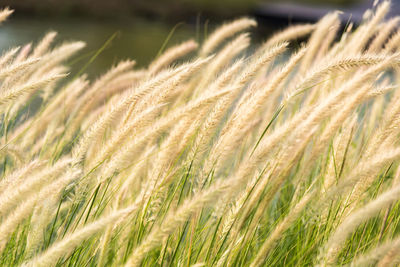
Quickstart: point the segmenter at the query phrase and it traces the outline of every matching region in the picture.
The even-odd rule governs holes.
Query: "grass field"
[[[254,49],[249,49],[250,39],[249,30],[257,24],[252,18],[242,18],[228,22],[212,32],[201,45],[192,40],[165,49],[147,68],[137,69],[133,60],[120,62],[92,82],[81,72],[71,78],[67,63],[85,46],[81,41],[52,45],[57,33],[47,33],[40,42],[10,49],[0,57],[1,164],[0,195],[0,266],[311,266],[396,266],[400,261],[400,206],[400,148],[399,144],[400,122],[400,42],[399,17],[385,19],[391,3],[384,1],[367,12],[363,23],[357,27],[350,24],[342,28],[337,12],[329,13],[316,24],[295,25],[274,35]],[[4,8],[0,13],[0,21],[4,21],[13,11]],[[294,45],[298,39],[307,40],[299,46]],[[191,58],[182,64],[181,58]]]

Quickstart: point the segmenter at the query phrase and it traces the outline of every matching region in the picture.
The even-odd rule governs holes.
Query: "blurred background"
[[[70,63],[72,67],[80,68],[92,58],[95,58],[86,71],[91,75],[98,75],[120,60],[128,58],[136,59],[138,67],[144,67],[156,56],[162,47],[168,47],[179,42],[192,38],[200,42],[221,22],[243,16],[255,17],[259,23],[259,27],[253,30],[253,37],[256,42],[266,39],[271,33],[294,23],[301,22],[314,22],[328,12],[334,10],[343,10],[342,19],[344,23],[351,20],[357,23],[362,19],[362,13],[373,5],[374,0],[300,0],[296,1],[274,0],[112,0],[1,0],[1,7],[8,6],[15,10],[14,15],[0,27],[0,51],[7,49],[12,46],[23,45],[32,41],[37,42],[46,32],[53,30],[58,32],[58,42],[65,40],[82,40],[86,42],[87,46],[81,55]],[[398,0],[391,3],[394,7],[392,13],[400,14],[396,8]]]

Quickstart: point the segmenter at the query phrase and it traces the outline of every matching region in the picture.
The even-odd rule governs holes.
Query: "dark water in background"
[[[99,75],[104,72],[114,64],[123,59],[131,58],[137,61],[137,67],[144,67],[155,57],[169,34],[175,25],[168,25],[158,22],[139,20],[124,22],[102,21],[79,19],[51,19],[29,18],[12,17],[0,26],[0,53],[14,46],[23,45],[33,41],[33,44],[37,43],[48,31],[53,30],[58,33],[55,44],[60,44],[64,41],[77,40],[81,40],[86,42],[86,46],[79,54],[69,61],[72,72],[76,72],[80,70],[101,47],[116,33],[115,37],[110,44],[100,53],[85,71],[92,77]],[[196,39],[196,25],[183,24],[179,24],[168,42],[167,47],[191,38]]]

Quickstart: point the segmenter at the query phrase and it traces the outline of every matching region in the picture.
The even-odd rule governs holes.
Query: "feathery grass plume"
[[[249,175],[257,164],[263,161],[267,155],[274,151],[277,146],[282,145],[281,142],[282,138],[286,138],[294,129],[301,133],[313,127],[325,118],[330,115],[338,108],[338,104],[343,98],[352,93],[352,88],[356,88],[363,84],[367,78],[369,78],[386,67],[391,64],[388,60],[382,63],[381,63],[349,81],[340,88],[333,92],[325,99],[320,103],[313,107],[307,107],[304,111],[299,113],[289,121],[280,127],[273,133],[261,141],[254,154],[252,157],[252,164],[248,164],[242,168],[244,175]]]
[[[317,24],[315,30],[311,36],[308,42],[307,47],[307,51],[302,62],[299,70],[301,74],[304,74],[309,67],[311,66],[318,51],[321,45],[325,39],[326,32],[328,32],[331,27],[336,27],[339,23],[339,16],[338,12],[334,12],[324,16]]]
[[[147,167],[149,159],[150,160],[152,160],[152,157],[155,153],[156,149],[155,145],[146,151],[146,153],[137,161],[136,165],[131,168],[131,172],[128,177],[124,177],[122,176],[120,180],[121,186],[119,191],[116,197],[116,206],[120,206],[123,199],[127,197],[128,193],[132,191],[133,184],[139,179],[143,172],[147,171],[146,167]],[[142,194],[144,193],[140,192],[139,196],[144,195]],[[147,188],[146,188],[142,190],[147,190]]]
[[[387,146],[391,146],[397,142],[398,138],[399,131],[398,127],[399,123],[399,119],[397,116],[394,121],[389,125],[385,131],[385,135],[386,133],[387,135],[385,139],[381,145],[381,147]]]
[[[126,73],[118,75],[116,78],[109,82],[107,90],[104,94],[100,95],[97,101],[100,103],[105,102],[109,99],[115,95],[121,94],[122,93],[126,90],[133,87],[137,86],[145,77],[147,72],[143,70],[139,70],[135,71],[127,71]]]
[[[131,69],[135,63],[134,61],[122,61],[116,66],[112,68],[105,74],[98,79],[93,85],[89,87],[79,99],[80,103],[75,107],[77,110],[77,114],[74,119],[74,124],[71,128],[75,131],[79,123],[81,123],[84,118],[89,112],[91,109],[95,108],[98,104],[99,98],[106,92],[107,84],[120,74],[125,72]]]
[[[320,154],[326,146],[329,141],[334,135],[343,123],[347,117],[349,117],[352,111],[363,102],[368,99],[368,92],[372,89],[368,84],[358,90],[356,94],[345,99],[345,105],[342,107],[341,112],[334,116],[327,125],[321,134],[318,140],[313,149],[313,152],[308,160],[311,164]]]
[[[38,173],[34,175],[29,179],[27,179],[18,186],[9,190],[0,195],[0,206],[1,210],[0,215],[3,217],[15,206],[25,197],[31,194],[35,193],[35,191],[43,187],[45,182],[48,182],[52,180],[54,176],[56,177],[72,162],[72,158],[66,158],[57,162],[55,165],[48,169],[45,169]]]
[[[29,79],[24,83],[18,85],[11,83],[5,82],[3,88],[2,88],[5,92],[5,97],[12,97],[6,101],[9,103],[13,102],[8,111],[8,115],[11,120],[17,117],[19,113],[29,102],[32,98],[36,96],[40,96],[44,101],[46,96],[48,96],[60,80],[68,75],[67,69],[62,66],[51,69],[52,70],[47,73],[41,76],[42,77],[37,79],[35,78]],[[14,87],[18,91],[13,91]]]
[[[384,97],[378,97],[373,103],[373,104],[369,112],[370,117],[368,122],[369,123],[365,125],[366,131],[370,132],[371,138],[369,138],[369,142],[374,143],[370,145],[372,146],[368,146],[368,150],[372,151],[371,148],[377,147],[382,144],[384,138],[380,138],[380,135],[378,134],[382,129],[385,122],[383,120],[381,123],[383,113],[383,109],[385,100]],[[365,153],[365,155],[372,154],[370,153]],[[373,132],[377,129],[375,128],[378,128],[376,132]]]
[[[225,96],[220,99],[216,104],[211,112],[207,117],[205,121],[199,130],[193,145],[193,148],[188,158],[193,158],[193,160],[201,162],[203,156],[207,149],[207,146],[213,137],[216,130],[227,110],[231,106],[240,89],[239,85],[232,93]],[[239,60],[224,72],[221,74],[215,82],[209,86],[209,91],[216,91],[226,87],[228,83],[233,76],[243,64],[243,60]]]
[[[205,74],[201,76],[199,83],[201,83],[197,86],[197,90],[200,91],[204,88],[206,90],[211,90],[212,87],[208,85],[215,77],[226,65],[232,61],[232,59],[249,46],[250,42],[250,38],[248,37],[248,33],[241,34],[232,41],[222,48],[220,52],[216,56],[212,62],[207,67],[204,71]]]
[[[325,38],[322,42],[320,47],[317,52],[316,57],[317,60],[322,58],[327,55],[327,51],[328,52],[330,47],[333,43],[334,40],[337,36],[337,34],[340,28],[340,22],[339,20],[335,20],[330,27],[329,27],[327,36]]]
[[[324,254],[323,265],[331,265],[335,264],[336,259],[343,245],[349,234],[353,232],[360,224],[366,221],[394,202],[400,198],[400,186],[397,186],[381,194],[374,200],[370,202],[363,207],[353,212],[346,218],[344,220],[327,242],[326,247]]]
[[[80,139],[79,144],[74,147],[73,153],[74,157],[79,161],[83,161],[86,155],[86,153],[92,143],[97,140],[97,138],[101,136],[109,125],[127,109],[130,103],[126,103],[120,104],[120,101],[119,104],[113,105],[108,109],[104,113],[102,109],[100,119],[96,120],[92,126],[88,129]]]
[[[139,155],[145,144],[150,140],[154,138],[167,128],[168,128],[175,122],[179,119],[181,119],[191,113],[197,112],[206,106],[211,104],[218,100],[221,97],[231,92],[231,90],[225,90],[213,94],[209,94],[177,110],[171,114],[163,120],[158,121],[156,125],[153,125],[152,129],[139,139],[130,141],[115,155],[107,165],[103,173],[104,175],[101,181],[111,176],[115,172],[123,169],[127,167],[132,160]]]
[[[248,47],[250,42],[249,37],[249,33],[243,33],[228,43],[217,53],[215,57],[202,71],[201,75],[196,76],[191,80],[189,85],[189,89],[181,95],[179,100],[182,102],[191,97],[193,98],[197,96],[203,92],[211,89],[211,83],[218,75],[221,70],[222,70],[238,56],[242,51]]]
[[[255,101],[255,103],[261,103],[261,100],[257,100],[258,96],[262,98],[267,102],[274,95],[278,93],[281,94],[284,86],[284,81],[294,72],[297,65],[303,58],[305,54],[307,49],[306,47],[301,47],[297,52],[293,54],[285,65],[278,69],[269,77],[264,80],[266,81],[261,81],[261,84],[265,84],[261,90],[248,90],[241,100],[238,104],[238,108],[234,112],[238,114],[243,113],[247,112],[239,109],[246,109],[248,105],[252,105]],[[269,103],[275,107],[277,107],[278,101],[275,103]]]
[[[389,250],[382,259],[378,262],[377,267],[391,266],[395,266],[399,264],[400,262],[400,258],[399,254],[400,248],[400,240],[397,238],[389,243],[390,248]]]
[[[9,88],[1,93],[0,94],[0,105],[3,105],[8,104],[22,96],[23,96],[48,84],[52,82],[67,76],[67,74],[51,74],[46,77],[36,80],[32,81],[29,81],[18,87],[14,88]]]
[[[66,43],[56,48],[40,57],[43,62],[42,64],[38,65],[39,66],[34,72],[32,75],[34,77],[39,77],[58,65],[58,64],[62,62],[76,53],[80,50],[84,48],[86,44],[83,42],[80,41],[76,42]],[[31,73],[27,73],[26,75],[30,74]]]
[[[397,58],[397,55],[393,55],[390,59],[386,59],[380,63],[368,69],[362,73],[347,82],[336,91],[327,96],[327,98],[321,102],[314,112],[307,118],[308,121],[317,120],[328,115],[332,111],[340,106],[340,101],[346,98],[351,96],[352,92],[354,96],[353,88],[358,88],[371,79],[378,73],[384,70],[389,67],[392,63],[391,59]],[[354,97],[355,101],[353,103],[350,107],[351,108],[363,97],[363,93],[358,92]]]
[[[29,120],[26,121],[14,131],[15,134],[10,138],[17,138],[24,130],[27,131],[24,135],[25,138],[22,146],[25,147],[31,145],[45,130],[51,122],[64,123],[66,119],[68,114],[72,111],[74,103],[81,93],[81,92],[87,88],[88,83],[86,75],[84,75],[75,79],[59,90],[57,94],[49,101],[48,105],[44,107],[42,112],[35,117],[34,123]]]
[[[368,48],[367,53],[374,53],[379,52],[380,49],[384,44],[387,40],[390,35],[397,26],[400,20],[400,17],[394,17],[388,21],[383,24],[382,27],[383,27],[376,36]]]
[[[367,156],[374,152],[378,147],[382,145],[382,144],[388,136],[388,134],[390,131],[390,126],[394,124],[395,121],[400,113],[400,109],[396,103],[400,100],[400,95],[398,91],[396,91],[392,97],[392,98],[388,104],[388,108],[385,110],[381,124],[375,134],[375,138],[371,140],[371,142],[366,152],[366,156]]]
[[[368,93],[368,98],[372,98],[384,95],[393,90],[398,88],[398,86],[396,85],[383,85],[378,87],[373,89],[373,90]]]
[[[203,44],[200,51],[200,56],[206,56],[210,54],[224,41],[228,38],[241,31],[248,29],[248,28],[257,26],[257,22],[255,20],[247,18],[241,18],[221,26],[214,31],[207,39]]]
[[[297,53],[292,56],[287,64],[278,71],[271,80],[267,82],[265,86],[260,91],[255,91],[249,90],[248,100],[243,102],[239,103],[238,108],[234,112],[234,116],[231,120],[232,124],[228,124],[225,128],[228,129],[233,128],[242,129],[244,124],[252,117],[256,115],[256,114],[271,95],[278,89],[280,84],[286,79],[293,70],[298,63],[302,58],[306,52],[306,48],[301,48]],[[239,84],[243,85],[243,82]]]
[[[57,34],[57,33],[52,31],[48,33],[43,37],[43,38],[36,46],[33,52],[31,57],[35,58],[43,56],[48,50],[51,44],[55,38]]]
[[[1,69],[0,72],[0,79],[3,79],[9,76],[11,76],[15,74],[20,71],[22,71],[30,67],[36,63],[39,62],[40,58],[32,58],[19,63],[13,64]]]
[[[287,97],[287,101],[301,92],[317,85],[320,81],[320,80],[326,76],[333,75],[337,72],[342,73],[358,67],[375,65],[383,61],[387,58],[386,56],[362,55],[348,58],[344,57],[345,58],[340,57],[332,60],[327,61],[323,60],[323,62],[311,68],[301,79],[298,83],[292,90]]]
[[[367,161],[376,151],[384,151],[385,148],[391,148],[396,141],[399,131],[397,126],[399,122],[397,115],[391,117],[396,119],[390,124],[386,123],[389,121],[385,121],[382,123],[383,127],[379,128],[375,133],[375,137],[368,147],[365,153],[365,157]],[[351,201],[357,201],[363,192],[373,183],[374,179],[371,175],[365,179],[358,181],[355,187],[351,196]],[[395,110],[396,115],[398,111]],[[391,113],[386,115],[392,115]]]
[[[17,163],[24,163],[25,161],[25,157],[22,152],[24,152],[18,147],[11,145],[13,144],[8,144],[7,146],[3,148],[0,152],[0,156],[4,158],[5,157],[9,156],[10,157]]]
[[[15,10],[12,10],[7,7],[1,10],[0,11],[0,23],[4,22],[14,11]]]
[[[100,242],[99,248],[100,252],[99,255],[98,266],[105,266],[107,262],[108,253],[109,253],[108,247],[114,227],[112,226],[108,226],[106,229],[104,234]]]
[[[27,175],[35,173],[38,169],[42,168],[46,162],[36,159],[26,164],[8,175],[4,177],[0,180],[0,197],[6,191],[8,191],[7,188],[14,187],[26,177]]]
[[[74,148],[73,154],[75,154],[77,158],[82,160],[87,150],[91,140],[96,138],[102,135],[104,131],[106,126],[108,125],[120,115],[129,105],[136,104],[136,102],[128,101],[126,102],[119,102],[116,106],[112,107],[110,111],[104,113],[90,129],[85,132],[85,134],[80,141],[79,145]],[[168,89],[173,89],[184,79],[189,75],[198,69],[198,68],[209,60],[209,57],[208,59],[196,61],[191,64],[186,65],[184,69],[180,71],[176,72],[173,78],[166,81],[164,85],[164,94],[168,96]],[[143,96],[143,91],[148,91],[152,89],[151,82],[149,87],[144,86],[142,90],[138,90]],[[156,105],[158,104],[162,105],[163,96],[161,95],[159,104],[157,100],[152,104]],[[138,98],[134,98],[133,100],[138,100]],[[179,70],[183,68],[180,66]],[[156,79],[155,83],[158,81]]]
[[[82,97],[82,101],[87,101],[86,107],[81,108],[85,110],[90,108],[97,104],[97,100],[106,90],[108,83],[120,75],[132,69],[132,68],[136,63],[135,61],[127,60],[126,61],[122,61],[103,75],[91,86],[87,89]]]
[[[271,90],[265,90],[264,95],[260,95],[250,107],[244,114],[233,114],[233,117],[230,119],[231,123],[229,122],[223,127],[228,130],[223,131],[218,143],[215,146],[214,151],[223,151],[226,153],[215,155],[218,157],[222,156],[223,157],[227,155],[231,151],[230,148],[238,146],[237,142],[231,142],[237,140],[237,138],[232,138],[233,136],[237,137],[238,132],[245,128],[244,126],[255,114],[259,110],[261,102],[265,101],[265,99],[274,88],[267,88]],[[241,88],[253,78],[254,78],[258,71],[278,55],[284,52],[288,44],[289,43],[283,43],[275,46],[264,51],[259,51],[259,56],[251,61],[249,66],[245,68],[235,81],[235,86]],[[289,73],[283,72],[274,80],[278,83]],[[216,158],[212,158],[211,161],[213,165]],[[224,162],[224,158],[221,158],[220,164]]]
[[[160,152],[158,153],[154,163],[154,168],[150,171],[151,173],[146,185],[145,188],[148,188],[147,192],[145,192],[143,197],[145,202],[148,200],[153,192],[153,189],[157,189],[161,186],[164,187],[168,185],[169,179],[168,171],[171,165],[176,159],[179,153],[179,144],[181,140],[184,136],[185,132],[192,127],[192,118],[186,117],[179,121],[175,127],[171,131],[166,139],[160,147]],[[204,109],[199,112],[200,116],[204,116]]]
[[[53,93],[57,85],[58,80],[55,80],[46,85],[40,92],[40,96],[43,101],[47,101],[47,100]],[[63,74],[68,73],[69,69],[68,67],[62,66],[57,66],[59,67],[55,67],[50,71],[47,73],[50,75],[59,75]]]
[[[40,191],[35,194],[24,199],[22,203],[8,216],[1,222],[0,227],[0,251],[3,249],[7,241],[17,225],[23,220],[27,218],[31,213],[36,204],[41,202],[49,196],[59,194],[71,181],[75,180],[80,172],[79,171],[74,173],[74,172],[68,173],[60,178],[44,186]]]
[[[182,42],[184,43],[172,47],[166,50],[160,57],[155,60],[149,65],[148,72],[151,75],[158,72],[159,71],[163,68],[168,67],[171,63],[197,49],[198,45],[194,40],[188,40],[190,41]]]
[[[136,132],[139,132],[139,130],[148,127],[151,123],[152,119],[159,113],[161,109],[164,105],[160,105],[153,107],[151,107],[144,111],[131,121],[118,130],[112,135],[110,139],[97,155],[92,162],[96,164],[110,157],[112,153],[119,149],[124,142],[130,137],[128,136],[134,136]],[[92,167],[89,167],[90,170]]]
[[[301,24],[299,25],[295,25],[291,26],[284,30],[275,34],[267,40],[263,46],[267,48],[267,47],[271,47],[279,43],[296,39],[303,37],[309,34],[316,29],[316,25],[312,24]]]
[[[198,59],[193,62],[187,63],[182,65],[177,68],[178,72],[168,80],[166,84],[161,87],[155,88],[155,90],[148,95],[144,97],[144,98],[139,104],[135,112],[141,111],[148,107],[150,104],[155,105],[160,104],[164,104],[170,96],[181,84],[193,74],[195,73],[211,60],[215,56],[210,56],[204,59],[202,58]]]
[[[163,73],[163,80],[152,89],[148,94],[143,96],[143,97],[138,105],[132,105],[122,120],[122,125],[126,124],[129,119],[131,119],[133,113],[142,111],[146,109],[149,105],[153,104],[154,96],[158,98],[159,103],[162,103],[166,101],[179,90],[179,87],[188,77],[192,71],[195,72],[203,66],[207,61],[211,60],[213,56],[205,58],[200,58],[192,62],[185,63],[171,70],[166,70],[156,75],[156,77]],[[168,92],[164,92],[162,85],[162,82],[166,82],[168,86],[166,86]],[[189,69],[188,66],[193,66]],[[177,76],[175,79],[172,77]],[[178,73],[181,73],[178,77]]]
[[[240,247],[239,246],[239,245],[242,241],[242,237],[240,238],[238,238],[237,243],[236,241],[235,246],[232,246],[226,250],[225,251],[218,261],[216,265],[217,266],[224,266],[226,263],[228,256],[232,253],[232,249]],[[228,266],[230,263],[231,262],[227,262]],[[201,265],[199,266],[204,266],[205,264]]]
[[[8,65],[15,55],[20,51],[20,47],[16,47],[14,48],[13,48],[8,51],[4,52],[0,58],[0,67],[4,67]]]
[[[15,59],[14,63],[20,63],[25,60],[26,60],[30,52],[32,47],[32,43],[29,43],[22,47],[22,48]]]
[[[34,256],[40,249],[44,242],[45,232],[45,227],[49,224],[51,215],[52,215],[52,211],[57,205],[53,205],[54,200],[53,199],[49,201],[46,199],[43,204],[38,207],[33,208],[33,212],[32,213],[30,222],[31,226],[27,238],[27,245],[26,243],[27,251],[27,258]]]
[[[383,52],[393,52],[397,51],[399,47],[400,36],[400,32],[398,29],[390,38],[385,44],[384,47]]]
[[[348,42],[347,47],[350,51],[349,52],[353,53],[357,53],[362,52],[365,46],[371,37],[375,32],[378,25],[384,18],[388,12],[390,7],[390,1],[385,0],[377,7],[376,11],[370,20],[363,25],[359,27],[358,31],[354,33],[350,41]]]
[[[91,141],[89,136],[98,134],[97,129],[101,129],[113,120],[111,119],[124,111],[130,107],[134,107],[141,98],[165,82],[167,82],[171,75],[178,72],[176,71],[165,71],[146,81],[136,87],[129,89],[121,95],[121,101],[112,108],[112,112],[103,114],[102,117],[101,122],[97,122],[96,126],[92,126],[90,130],[85,134],[86,136],[81,140],[79,145],[74,149],[75,154],[80,156],[82,161],[85,154],[89,144],[87,142]],[[78,110],[76,115],[70,119],[70,123],[69,130],[67,136],[67,140],[72,137],[72,136],[80,125],[80,124],[87,114],[92,107],[92,103],[89,105],[85,105],[79,110]]]

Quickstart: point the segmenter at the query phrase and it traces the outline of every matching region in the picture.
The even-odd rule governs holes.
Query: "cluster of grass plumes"
[[[246,31],[257,25],[253,19],[243,18],[226,24],[216,30],[200,45],[191,40],[168,49],[144,69],[135,69],[135,61],[122,61],[92,83],[84,76],[65,78],[69,70],[65,62],[85,45],[81,42],[65,43],[54,47],[55,32],[48,33],[38,44],[9,49],[0,58],[1,151],[0,208],[0,265],[5,266],[246,266],[365,265],[394,266],[400,261],[399,223],[400,219],[400,127],[400,64],[398,18],[384,20],[390,3],[383,2],[366,13],[363,23],[355,29],[348,25],[342,33],[338,13],[328,14],[314,25],[297,25],[280,32],[249,52],[250,37]],[[290,43],[301,37],[308,41],[297,47]],[[7,9],[0,12],[0,20],[4,21],[11,12]],[[194,56],[187,62],[178,64],[180,58]]]

